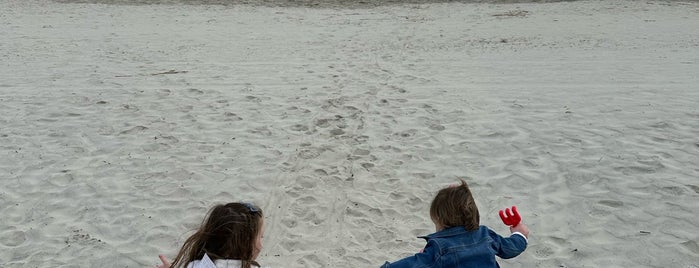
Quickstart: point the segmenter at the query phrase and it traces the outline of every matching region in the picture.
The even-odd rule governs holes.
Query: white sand
[[[432,232],[427,208],[436,190],[466,176],[476,195],[483,223],[506,235],[496,211],[516,203],[533,232],[529,248],[521,257],[500,262],[505,267],[699,267],[699,20],[699,3],[652,1],[589,1],[537,4],[468,4],[460,3],[389,5],[368,9],[194,5],[131,5],[69,4],[46,1],[2,0],[0,8],[0,267],[145,267],[158,263],[157,253],[173,254],[212,204],[247,199],[263,206],[268,219],[261,263],[275,267],[375,267],[418,251],[423,244],[416,236]]]

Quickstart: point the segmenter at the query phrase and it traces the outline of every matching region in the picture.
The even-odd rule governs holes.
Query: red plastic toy
[[[512,227],[516,227],[521,221],[521,217],[518,212],[516,206],[512,206],[512,210],[509,209],[511,208],[506,208],[504,211],[502,210],[499,211],[499,215],[502,220],[504,224]]]

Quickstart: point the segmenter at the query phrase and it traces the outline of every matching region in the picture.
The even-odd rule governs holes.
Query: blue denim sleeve
[[[425,268],[432,267],[438,257],[439,251],[437,244],[433,241],[428,240],[427,244],[423,251],[412,256],[407,257],[398,261],[391,263],[387,262],[380,267],[382,268]]]
[[[496,251],[496,255],[504,259],[514,258],[520,254],[525,250],[527,246],[527,242],[525,238],[519,235],[512,235],[509,237],[505,238],[499,235],[492,230],[488,229],[489,234],[493,241],[492,247]]]

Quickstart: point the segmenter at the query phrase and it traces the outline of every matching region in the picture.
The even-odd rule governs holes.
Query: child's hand
[[[519,224],[514,227],[510,227],[510,229],[511,233],[518,232],[522,234],[528,239],[529,235],[529,230],[527,226],[523,223],[520,222]]]
[[[169,262],[164,255],[160,254],[159,257],[162,263],[163,264],[155,267],[157,268],[170,268],[171,266]]]

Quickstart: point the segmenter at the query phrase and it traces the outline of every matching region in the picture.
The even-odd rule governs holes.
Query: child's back
[[[526,250],[528,230],[525,224],[520,224],[511,229],[512,235],[506,238],[499,235],[485,226],[479,226],[479,213],[466,183],[462,181],[462,185],[441,189],[433,201],[430,210],[431,217],[438,232],[422,237],[427,240],[427,244],[422,252],[393,263],[385,263],[381,268],[421,268],[432,267],[436,268],[447,267],[452,268],[473,267],[482,268],[499,267],[495,257],[512,258]]]

